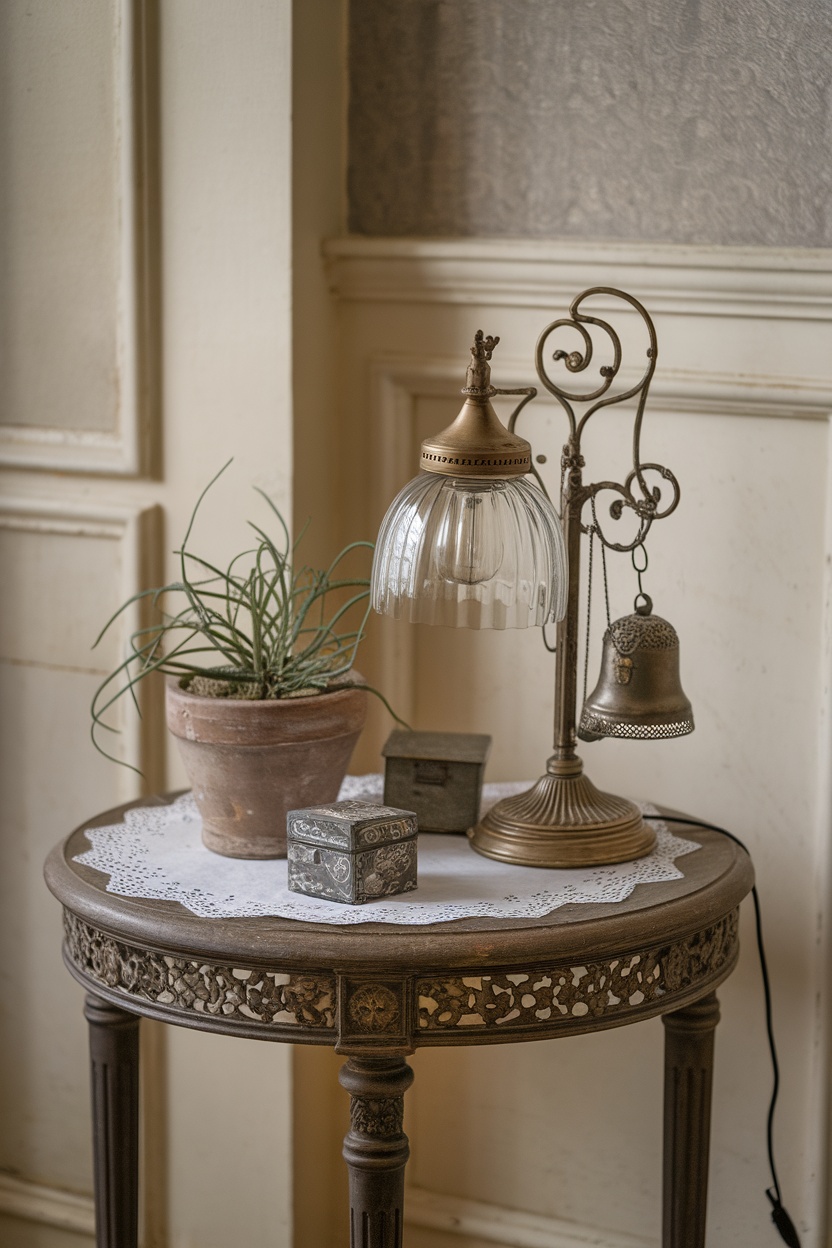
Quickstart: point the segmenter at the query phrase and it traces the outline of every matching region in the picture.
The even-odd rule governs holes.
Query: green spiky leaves
[[[368,579],[341,574],[341,566],[355,550],[373,550],[372,542],[358,541],[344,547],[325,571],[296,563],[296,551],[303,534],[292,544],[286,523],[274,502],[259,489],[276,523],[276,537],[251,522],[256,544],[236,555],[224,570],[188,549],[196,516],[208,491],[228,466],[227,462],[198,498],[179,551],[179,580],[132,596],[106,623],[94,645],[131,606],[141,601],[156,619],[130,636],[128,657],[97,688],[91,707],[93,744],[108,758],[114,758],[100,744],[99,733],[116,731],[105,719],[109,709],[128,693],[138,708],[135,687],[154,671],[197,682],[197,690],[221,696],[274,699],[312,695],[346,683],[370,613]],[[366,687],[385,702],[377,690]]]

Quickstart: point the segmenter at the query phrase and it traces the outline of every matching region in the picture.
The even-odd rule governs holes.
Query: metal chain
[[[558,513],[559,519],[563,518],[563,508],[564,488],[566,473],[566,453],[568,448],[565,447],[561,459],[560,492],[559,496],[561,505]],[[546,635],[546,625],[544,624],[541,629],[544,646],[549,653],[553,654],[557,653],[557,645],[550,645]],[[549,497],[542,479],[536,469],[532,466],[532,471],[538,480],[547,497]],[[545,462],[545,456],[538,456],[538,462]],[[513,424],[509,427],[513,430]],[[591,558],[591,547],[590,549],[590,560]]]
[[[599,532],[601,553],[607,628],[610,640],[617,653],[620,653],[616,644],[615,636],[612,626],[609,595],[609,588],[606,555],[606,546],[597,523],[595,504],[595,497],[593,496],[591,502],[593,517],[593,527]]]
[[[607,624],[609,630],[611,627],[611,615],[610,610],[608,578],[606,556],[606,546],[602,538],[601,543],[602,566],[605,600]],[[593,527],[600,533],[600,529],[597,522],[595,497],[593,496],[591,502],[593,518]]]
[[[642,579],[642,575],[646,572],[649,565],[649,561],[647,551],[643,541],[637,544],[633,549],[631,553],[631,559],[632,565],[637,574],[638,582],[638,592],[635,599],[634,606],[637,611],[639,607],[639,599],[643,600],[644,606],[648,607],[648,613],[652,606],[652,601],[649,595],[643,590]],[[641,550],[643,557],[643,566],[640,566],[636,559],[636,553]]]
[[[586,633],[583,690],[583,704],[587,702],[588,669],[590,642],[590,631],[593,575],[593,553],[595,533],[595,524],[588,528],[589,540],[588,566],[587,606],[586,613]]]

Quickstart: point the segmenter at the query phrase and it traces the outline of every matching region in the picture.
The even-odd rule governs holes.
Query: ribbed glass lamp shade
[[[545,494],[524,476],[506,480],[461,479],[425,472],[407,484],[392,503],[382,523],[376,545],[371,582],[371,604],[379,613],[414,622],[480,629],[526,628],[561,619],[566,609],[567,581],[566,552],[559,519]]]

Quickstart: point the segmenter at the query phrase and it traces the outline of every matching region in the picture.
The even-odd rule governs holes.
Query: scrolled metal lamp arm
[[[572,301],[568,316],[555,320],[542,331],[536,347],[536,367],[541,383],[565,410],[569,426],[568,440],[563,448],[561,514],[569,563],[569,590],[566,617],[558,624],[555,705],[555,752],[549,766],[575,757],[579,586],[580,582],[580,538],[587,529],[581,519],[585,503],[608,491],[617,495],[609,509],[612,520],[620,520],[626,508],[638,517],[638,532],[631,542],[616,542],[607,537],[595,519],[595,531],[606,547],[619,552],[630,552],[643,542],[653,522],[671,514],[679,503],[680,489],[673,472],[658,463],[641,461],[640,442],[645,404],[658,357],[657,335],[652,319],[638,299],[614,287],[589,287]],[[584,485],[582,477],[584,462],[580,443],[588,420],[599,410],[638,396],[633,429],[633,466],[623,483],[607,481]],[[594,296],[607,296],[623,300],[640,315],[648,333],[647,366],[637,382],[618,394],[609,393],[621,367],[623,355],[620,337],[607,321],[580,310],[584,301]],[[579,332],[582,350],[553,350],[551,360],[563,363],[570,374],[584,373],[592,363],[594,348],[590,326],[605,332],[612,345],[613,363],[599,368],[600,383],[592,392],[581,394],[555,382],[547,371],[546,351],[549,337],[564,327]],[[660,509],[661,492],[657,486],[651,489],[644,475],[653,471],[670,484],[672,495],[667,505]],[[534,396],[529,392],[508,423],[511,431],[523,407]],[[587,403],[591,405],[578,419],[574,405]]]

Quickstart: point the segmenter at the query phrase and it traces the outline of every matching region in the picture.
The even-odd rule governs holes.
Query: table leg
[[[664,1015],[665,1041],[663,1234],[661,1248],[704,1248],[708,1176],[714,1031],[720,1015],[716,993],[711,993],[686,1008]]]
[[[138,1240],[138,1112],[139,1018],[89,993],[85,1000],[84,1012],[89,1026],[93,1128],[93,1149],[96,1237],[96,1248],[136,1248]]]
[[[339,1073],[340,1084],[351,1094],[351,1128],[345,1138],[343,1152],[349,1168],[350,1200],[350,1248],[401,1248],[403,1236],[404,1173],[409,1154],[408,1138],[402,1131],[404,1093],[413,1081],[413,1072],[402,1057],[361,1056],[349,1058]]]

